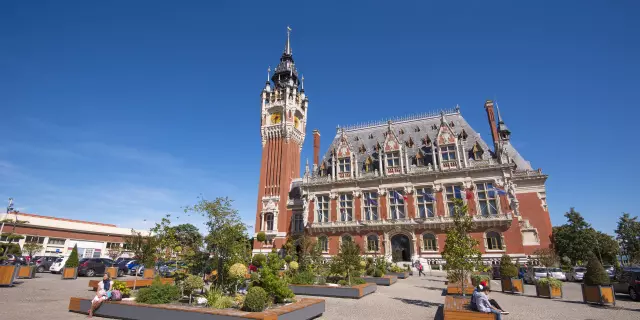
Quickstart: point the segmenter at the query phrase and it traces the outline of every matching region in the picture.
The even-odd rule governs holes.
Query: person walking
[[[426,274],[424,274],[423,270],[423,266],[421,262],[417,261],[417,268],[419,272],[419,276],[425,275],[426,276]]]

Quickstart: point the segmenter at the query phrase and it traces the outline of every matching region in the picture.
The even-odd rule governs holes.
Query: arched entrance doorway
[[[403,261],[411,261],[411,244],[410,240],[407,235],[401,234],[397,234],[391,238],[392,259],[394,262]]]

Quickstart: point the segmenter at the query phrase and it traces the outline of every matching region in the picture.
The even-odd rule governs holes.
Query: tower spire
[[[288,55],[292,55],[290,43],[290,34],[292,30],[289,25],[288,27],[287,25],[287,39],[285,47],[285,49],[284,53]]]
[[[498,114],[498,119],[499,123],[502,123],[503,121],[501,117],[500,110],[496,99],[495,102],[495,103]]]

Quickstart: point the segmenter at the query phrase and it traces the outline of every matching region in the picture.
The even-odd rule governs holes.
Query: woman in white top
[[[96,296],[92,299],[92,303],[90,308],[88,317],[91,318],[94,312],[102,303],[110,298],[114,283],[110,278],[109,274],[105,274],[103,277],[103,281],[99,281]]]

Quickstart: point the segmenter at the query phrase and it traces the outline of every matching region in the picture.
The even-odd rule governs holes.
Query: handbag
[[[118,290],[114,290],[112,291],[111,292],[111,300],[114,301],[121,301],[122,299],[122,295],[120,291]]]

